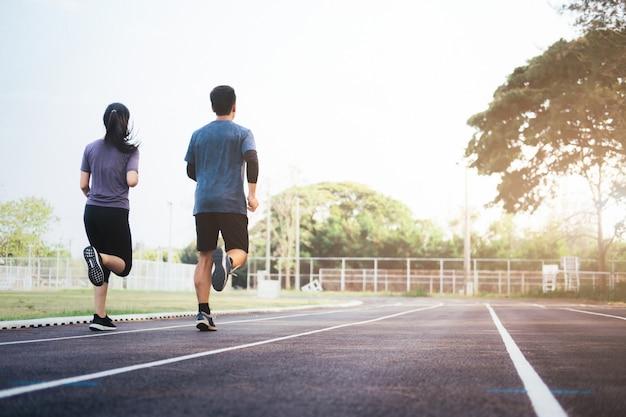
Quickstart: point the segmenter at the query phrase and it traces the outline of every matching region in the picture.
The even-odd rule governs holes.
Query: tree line
[[[252,251],[258,255],[266,254],[266,246],[269,241],[272,256],[293,258],[296,245],[295,235],[299,233],[300,257],[462,258],[464,241],[462,208],[457,217],[442,225],[427,219],[416,219],[408,206],[401,202],[374,191],[365,185],[347,182],[338,183],[325,182],[307,186],[294,186],[271,198],[270,205],[270,221],[262,220],[253,226],[250,232]],[[484,231],[471,229],[471,258],[532,259],[558,259],[563,256],[577,256],[585,258],[595,258],[594,240],[589,238],[590,226],[585,222],[575,222],[577,218],[565,219],[555,216],[546,220],[545,224],[521,227],[516,223],[514,215],[503,212],[501,217],[494,219]],[[611,255],[616,259],[622,255],[626,247],[620,242],[615,244]],[[470,217],[474,221],[479,217],[480,211],[476,210]]]
[[[306,186],[294,186],[274,196],[264,204],[266,210],[264,216],[250,228],[250,251],[252,256],[264,256],[269,241],[271,257],[295,258],[297,238],[301,257],[374,257],[397,258],[462,258],[464,241],[464,215],[461,207],[457,216],[443,224],[427,219],[417,219],[407,205],[361,184],[350,182],[325,182]],[[542,224],[525,227],[518,225],[514,215],[503,212],[501,216],[491,221],[486,230],[471,229],[471,258],[526,259],[558,259],[563,256],[577,256],[588,259],[596,258],[594,241],[589,234],[593,231],[589,224],[575,217],[564,219],[556,216],[548,219]],[[0,257],[27,257],[30,246],[31,256],[57,256],[59,246],[45,241],[46,232],[58,219],[50,205],[43,200],[32,197],[0,204]],[[197,259],[194,241],[186,247],[175,251],[173,262],[195,263]],[[156,261],[158,250],[142,245],[134,248],[135,256]],[[609,259],[620,259],[626,251],[626,243],[620,241],[613,244]],[[481,210],[477,207],[469,216],[474,223],[480,216]],[[166,261],[167,251],[162,251],[160,261]],[[69,256],[68,248],[61,248],[61,254]]]

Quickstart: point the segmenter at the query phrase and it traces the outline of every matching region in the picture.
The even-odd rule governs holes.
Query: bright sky
[[[192,213],[194,183],[186,177],[184,157],[191,132],[214,119],[208,93],[217,84],[231,84],[238,94],[237,122],[253,130],[257,143],[261,171],[258,192],[261,202],[290,186],[329,181],[355,181],[407,204],[417,218],[460,218],[464,199],[464,170],[457,165],[472,134],[465,121],[473,114],[485,110],[496,88],[506,80],[506,76],[561,38],[571,39],[575,33],[569,18],[559,15],[547,0],[376,0],[237,0],[221,1],[193,0],[112,0],[105,2],[70,0],[17,0],[0,2],[0,202],[33,196],[48,200],[62,220],[50,238],[71,246],[74,255],[87,244],[81,219],[85,200],[79,188],[80,161],[85,144],[103,136],[102,114],[109,103],[117,100],[129,106],[137,138],[141,140],[140,185],[131,191],[131,227],[135,243],[167,248],[170,238],[170,206],[173,247],[187,246],[195,237]],[[494,183],[470,175],[470,206],[479,207],[495,195]],[[252,223],[263,216],[262,210],[250,216]]]

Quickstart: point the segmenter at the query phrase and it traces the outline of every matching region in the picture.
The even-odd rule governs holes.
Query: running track
[[[626,306],[584,305],[542,301],[536,303],[511,300],[368,298],[358,305],[290,311],[216,315],[217,332],[197,332],[193,317],[121,322],[114,333],[89,332],[86,324],[0,330],[0,416],[325,416],[541,416],[626,416]]]

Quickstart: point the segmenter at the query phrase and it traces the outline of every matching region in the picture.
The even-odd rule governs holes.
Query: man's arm
[[[259,203],[256,197],[256,183],[248,183],[248,195],[247,199],[248,205],[248,210],[254,212],[257,208],[259,204]]]
[[[249,150],[244,153],[244,159],[246,163],[247,175],[247,179],[248,183],[256,183],[258,178],[259,169],[258,158],[256,150]]]
[[[195,165],[193,164],[188,163],[187,166],[187,176],[191,179],[195,181],[196,181],[196,172]]]
[[[246,162],[247,177],[248,185],[248,209],[253,212],[255,211],[259,204],[256,195],[256,185],[258,177],[259,167],[258,162],[258,158],[256,150],[249,150],[244,153],[244,159]]]

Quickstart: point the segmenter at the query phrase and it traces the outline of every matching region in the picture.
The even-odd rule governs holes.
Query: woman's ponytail
[[[106,133],[104,139],[105,142],[113,144],[118,150],[125,153],[129,153],[135,150],[139,146],[136,144],[131,142],[132,138],[132,134],[128,126],[130,115],[129,111],[126,106],[120,103],[111,103],[106,109],[103,117],[103,121],[106,128]]]

